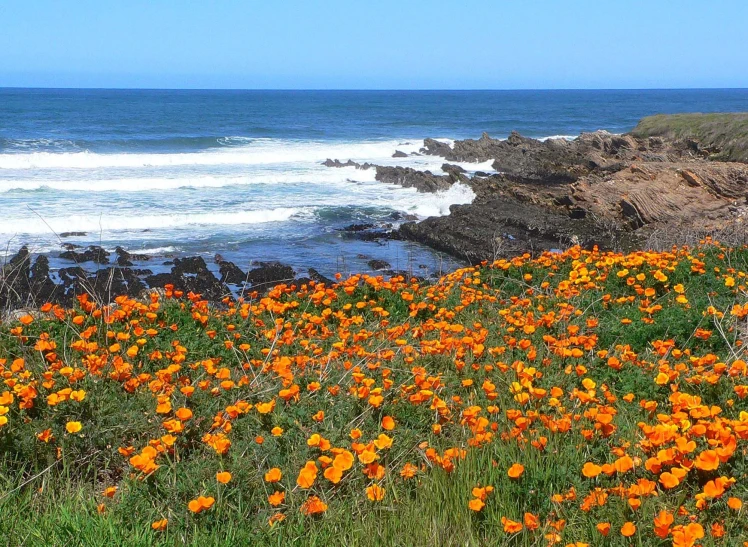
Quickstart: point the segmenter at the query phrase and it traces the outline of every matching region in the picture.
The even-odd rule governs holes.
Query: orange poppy
[[[523,465],[518,463],[514,463],[509,469],[507,473],[510,478],[516,479],[522,476],[525,469]]]

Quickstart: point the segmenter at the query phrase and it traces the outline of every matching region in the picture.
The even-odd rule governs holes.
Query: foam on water
[[[422,145],[422,141],[389,140],[385,141],[337,142],[322,142],[275,139],[250,139],[244,145],[186,153],[120,153],[104,154],[85,151],[61,153],[48,152],[10,153],[0,154],[0,169],[47,169],[54,168],[77,169],[120,168],[141,168],[167,166],[291,164],[301,162],[319,163],[328,158],[349,159],[361,162],[390,157],[396,149],[406,153],[417,152]],[[452,142],[444,138],[443,142]]]
[[[277,208],[268,210],[204,213],[199,213],[125,216],[116,214],[104,214],[100,216],[76,215],[49,217],[34,220],[30,219],[22,224],[15,220],[0,220],[0,234],[43,234],[67,232],[105,232],[140,231],[158,229],[169,229],[218,225],[227,226],[287,221],[301,210],[294,208]],[[152,235],[145,233],[146,238]]]

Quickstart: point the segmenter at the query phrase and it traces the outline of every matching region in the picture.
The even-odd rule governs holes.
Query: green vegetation
[[[100,306],[83,296],[73,311],[49,305],[0,328],[0,543],[36,545],[505,545],[518,546],[739,545],[748,538],[742,505],[748,498],[748,366],[744,360],[748,329],[748,248],[733,249],[707,242],[698,248],[624,254],[581,251],[520,257],[456,271],[433,285],[400,278],[353,276],[334,287],[281,285],[265,295],[217,306],[170,289],[143,302],[121,297],[111,306]]]
[[[748,162],[748,113],[696,113],[692,114],[657,115],[643,118],[631,133],[637,137],[659,136],[674,139],[693,139],[697,141],[702,149],[717,151],[713,154],[712,159],[726,161]]]

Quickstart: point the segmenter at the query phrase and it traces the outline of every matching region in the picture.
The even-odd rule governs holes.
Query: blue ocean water
[[[444,194],[428,195],[375,182],[373,170],[331,169],[320,165],[326,158],[408,166],[440,173],[441,159],[421,156],[392,159],[394,151],[416,152],[426,136],[443,139],[478,138],[484,130],[494,137],[505,137],[514,129],[530,137],[574,136],[583,131],[602,129],[617,133],[631,130],[641,117],[658,113],[733,111],[748,111],[748,90],[544,91],[233,91],[0,89],[0,249],[12,253],[24,244],[54,257],[62,242],[128,249],[165,257],[217,253],[245,268],[252,261],[281,260],[302,271],[310,266],[328,274],[338,271],[366,271],[369,258],[386,260],[396,268],[433,272],[454,266],[454,262],[421,246],[399,242],[362,242],[345,236],[339,229],[353,223],[395,224],[403,214],[423,217],[448,213],[450,203],[467,203],[474,197],[469,189],[458,185]],[[487,164],[465,164],[468,170],[491,170]],[[87,235],[60,237],[64,232],[82,232]]]

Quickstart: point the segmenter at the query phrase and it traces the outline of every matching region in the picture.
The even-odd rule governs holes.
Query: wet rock
[[[20,250],[4,264],[0,269],[0,309],[5,310],[9,308],[19,307],[25,304],[28,299],[30,287],[29,282],[31,258],[27,247],[23,245]]]
[[[118,245],[115,249],[115,254],[117,255],[116,264],[124,267],[133,265],[132,261],[146,261],[150,260],[151,256],[143,254],[133,254],[127,251]]]
[[[441,176],[435,175],[428,171],[418,171],[412,168],[406,167],[399,167],[377,166],[375,178],[378,181],[391,184],[395,184],[407,188],[413,187],[420,192],[429,193],[449,189],[455,181],[449,176]]]
[[[462,182],[466,182],[470,180],[466,174],[466,170],[460,166],[444,163],[441,168],[447,175],[450,179],[452,183]]]
[[[35,302],[40,305],[47,302],[53,302],[57,300],[56,295],[57,292],[62,292],[60,288],[51,280],[50,276],[49,259],[43,255],[39,255],[30,269],[29,286],[30,295]]]
[[[347,162],[343,163],[338,159],[332,160],[328,158],[326,161],[322,162],[323,166],[335,168],[352,167],[361,170],[366,170],[374,166],[367,162],[363,164],[360,164],[349,159]]]
[[[392,158],[403,158],[408,157],[408,154],[398,150],[396,150],[394,154],[393,153]]]
[[[424,139],[424,147],[420,149],[420,152],[427,155],[432,155],[437,156],[446,157],[451,154],[452,150],[448,144],[429,138]]]
[[[294,270],[289,266],[276,262],[260,262],[258,267],[251,269],[247,275],[247,279],[252,285],[253,289],[261,290],[270,288],[275,285],[282,283],[287,283],[294,280],[296,274]]]
[[[391,265],[387,262],[383,260],[374,259],[367,262],[367,265],[373,270],[387,270],[391,268]]]
[[[135,297],[141,294],[147,288],[142,280],[129,268],[109,267],[98,271],[93,275],[86,278],[85,288],[86,292],[90,292],[96,299],[103,303],[113,301],[117,296],[126,295],[130,297]]]
[[[310,279],[318,283],[324,283],[328,287],[336,283],[335,281],[321,274],[314,268],[308,268],[308,274]]]
[[[522,201],[508,195],[495,194],[486,196],[470,205],[452,205],[450,215],[442,217],[432,217],[418,223],[407,223],[400,226],[399,233],[403,238],[421,243],[473,263],[527,252],[548,250],[577,243],[590,248],[594,244],[609,248],[615,244],[610,233],[603,230],[593,222],[586,219],[574,220],[545,206]]]
[[[375,227],[375,225],[370,223],[364,223],[360,224],[352,224],[342,228],[342,231],[351,232],[359,232],[371,229]]]
[[[86,232],[77,231],[74,231],[70,232],[63,232],[59,234],[60,239],[61,238],[78,237],[82,237],[87,236]]]
[[[188,257],[183,259],[178,258],[174,260],[174,266],[169,274],[164,273],[148,276],[145,280],[149,287],[163,287],[167,284],[172,284],[176,290],[180,290],[186,293],[191,292],[199,294],[205,299],[213,301],[219,301],[230,292],[224,284],[220,282],[208,268],[202,257]]]
[[[59,255],[59,258],[72,261],[76,263],[91,262],[99,264],[108,264],[110,253],[101,247],[99,246],[90,246],[83,253],[70,250],[64,252]]]
[[[219,262],[219,269],[221,277],[220,282],[237,285],[241,285],[247,281],[247,274],[244,272],[232,262],[223,260],[224,261]]]
[[[120,266],[131,266],[133,265],[130,258],[130,254],[118,245],[115,249],[115,253],[117,256],[116,263]]]

